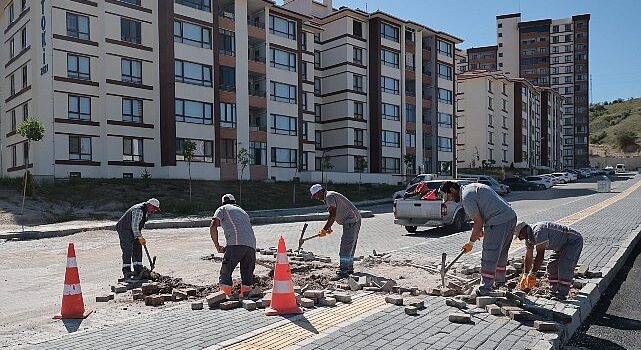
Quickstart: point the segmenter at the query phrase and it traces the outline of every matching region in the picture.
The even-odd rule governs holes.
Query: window
[[[397,68],[399,67],[399,54],[382,48],[381,53],[381,60],[382,64],[390,67]]]
[[[66,17],[67,35],[68,36],[80,39],[89,40],[90,38],[89,17],[71,13],[66,13]]]
[[[211,49],[211,29],[187,22],[174,20],[174,42],[178,42],[197,47]],[[221,45],[226,44],[221,42]]]
[[[405,113],[407,123],[408,122],[416,123],[416,106],[411,104],[406,104],[406,108]]]
[[[127,137],[123,137],[123,161],[140,162],[144,161],[143,152],[143,139],[133,138]]]
[[[381,88],[382,92],[385,92],[393,94],[399,95],[399,80],[392,78],[384,76],[382,76],[381,79]]]
[[[363,49],[361,48],[353,47],[353,62],[359,64],[363,65]]]
[[[176,3],[197,9],[209,12],[211,12],[211,0],[175,0]]]
[[[449,43],[439,40],[437,40],[437,49],[440,54],[443,54],[449,57],[453,56],[452,55],[452,45]]]
[[[400,146],[400,133],[398,132],[383,130],[381,133],[382,146],[386,147],[390,147],[399,148]]]
[[[283,115],[271,114],[271,133],[273,134],[288,135],[293,136],[297,135],[296,126],[296,118]]]
[[[321,66],[321,55],[320,51],[314,51],[314,64],[315,68],[320,68]]]
[[[284,70],[292,71],[296,71],[296,56],[294,53],[282,50],[271,48],[270,51],[270,65],[273,67]]]
[[[68,119],[75,120],[91,120],[91,101],[90,97],[74,95],[68,95]]]
[[[212,163],[214,158],[213,155],[213,141],[201,140],[197,140],[191,139],[190,141],[194,142],[196,146],[191,161],[194,162],[207,162]],[[183,149],[186,139],[176,138],[176,161],[184,161],[186,160],[183,154]]]
[[[23,66],[21,70],[22,76],[22,88],[26,88],[28,83],[28,76],[27,65]]]
[[[502,118],[502,126],[503,128],[507,128],[507,118],[508,117],[504,116]]]
[[[226,91],[233,91],[236,89],[235,78],[236,76],[234,67],[222,66],[222,64],[219,68],[219,74],[220,78],[219,85],[220,89]]]
[[[29,115],[29,109],[28,102],[26,102],[22,105],[23,109],[23,121],[27,119]]]
[[[122,98],[122,120],[127,122],[142,123],[143,117],[143,102],[141,99],[127,98]]]
[[[405,69],[407,70],[414,71],[416,67],[415,62],[415,54],[410,52],[406,52],[405,55],[406,60],[405,61]]]
[[[307,110],[308,102],[308,92],[302,92],[301,101],[302,108],[303,110]]]
[[[11,118],[10,116],[11,122],[11,131],[14,132],[15,132],[17,128],[17,124],[16,113],[15,109],[11,111]]]
[[[415,132],[407,132],[405,135],[405,146],[415,148],[416,146],[416,136]]]
[[[488,109],[493,110],[493,99],[492,97],[488,97]]]
[[[492,93],[493,92],[492,89],[492,81],[490,80],[488,80],[488,92]]]
[[[315,77],[314,80],[314,93],[317,94],[321,94],[322,90],[322,81],[320,77]]]
[[[363,146],[364,144],[364,130],[360,129],[354,129],[354,145],[357,146]]]
[[[277,167],[291,168],[295,168],[297,163],[297,150],[295,149],[280,148],[272,147],[271,150],[271,160],[272,166]]]
[[[308,62],[303,61],[301,67],[301,75],[303,80],[309,80],[308,74],[307,63]]]
[[[305,33],[303,33],[300,38],[301,38],[301,47],[303,51],[307,51],[307,34]]]
[[[141,42],[141,22],[125,18],[121,18],[121,40],[127,42],[138,44],[142,43]]]
[[[315,104],[314,106],[315,120],[316,122],[320,122],[321,121],[322,113],[322,109],[320,104]]]
[[[269,22],[270,26],[269,27],[270,33],[275,35],[294,40],[296,39],[296,26],[295,22],[287,20],[283,18],[271,15],[269,17]]]
[[[135,5],[139,6],[141,5],[140,1],[142,0],[120,0],[118,1],[124,2]]]
[[[440,112],[438,112],[438,126],[441,127],[448,128],[452,128],[452,124],[453,120],[452,114]]]
[[[444,64],[438,63],[438,74],[440,78],[443,78],[447,80],[452,80],[452,67]]]
[[[565,36],[565,42],[572,42],[573,40],[573,36],[570,34],[566,35]]]
[[[230,139],[220,138],[220,145],[221,163],[228,164],[236,164],[236,139]]]
[[[361,22],[354,20],[353,21],[353,35],[357,37],[362,38],[363,36],[363,28],[362,30],[363,25],[362,22]]]
[[[10,41],[10,43],[9,48],[10,48],[9,52],[10,54],[10,58],[13,58],[15,55],[15,41],[13,37]]]
[[[67,54],[67,74],[69,78],[72,78],[86,80],[90,80],[90,61],[89,57],[76,55],[77,54]]]
[[[507,135],[506,133],[502,133],[502,145],[507,145]]]
[[[396,174],[400,173],[400,158],[382,157],[382,172],[385,173],[391,173]]]
[[[297,104],[296,91],[296,86],[292,85],[271,81],[271,100],[281,102],[293,104]]]
[[[220,103],[220,127],[225,128],[236,128],[236,104],[232,103]]]
[[[503,99],[502,102],[502,110],[507,112],[507,100]]]
[[[230,56],[235,56],[235,36],[234,32],[221,28],[219,28],[219,44],[220,42],[219,52],[225,55]]]
[[[452,161],[439,161],[438,164],[438,175],[445,176],[451,176],[452,174]]]
[[[124,82],[128,82],[136,84],[142,84],[142,62],[140,61],[130,59],[122,58],[121,61],[121,70],[122,74],[121,79]]]
[[[358,92],[362,92],[364,87],[364,85],[363,80],[364,80],[363,76],[355,74],[353,74],[353,89]]]
[[[191,84],[210,87],[212,86],[212,68],[211,66],[179,60],[175,60],[175,81],[178,82]]]
[[[393,120],[396,121],[400,120],[400,106],[385,103],[381,103],[381,114],[383,119]]]
[[[69,135],[69,160],[92,160],[92,152],[91,137],[73,135]]]
[[[448,104],[452,104],[452,91],[445,89],[439,88],[438,91],[438,98],[439,102],[440,102]]]
[[[309,138],[309,123],[311,122],[303,121],[302,124],[302,137],[303,141],[310,141]]]
[[[10,94],[13,95],[16,93],[15,86],[15,76],[13,73],[10,77]]]
[[[439,136],[438,139],[438,151],[452,152],[452,138],[443,137]]]
[[[354,172],[366,172],[367,170],[367,164],[366,160],[364,156],[354,156]],[[364,167],[363,167],[359,164],[363,164],[366,166]]]
[[[27,30],[26,26],[21,29],[21,48],[23,49],[27,47]]]
[[[267,165],[267,146],[266,142],[250,141],[250,146],[249,150],[251,158],[250,163],[253,165]]]
[[[12,2],[9,6],[9,11],[8,9],[9,17],[9,24],[12,24],[14,21],[15,19],[14,6]]]
[[[491,131],[488,131],[488,142],[489,144],[493,144],[493,134],[495,134]]]
[[[211,125],[213,123],[212,110],[212,104],[203,102],[181,99],[176,99],[176,122],[182,122]]]
[[[318,130],[316,130],[315,133],[315,137],[314,141],[315,145],[315,149],[322,149],[322,131]]]
[[[364,103],[355,101],[354,104],[354,118],[357,119],[364,119]]]
[[[399,42],[399,28],[390,24],[382,22],[380,27],[380,31],[381,37],[395,42]]]

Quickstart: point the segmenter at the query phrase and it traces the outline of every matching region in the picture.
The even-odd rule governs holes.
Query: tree
[[[354,166],[356,171],[359,172],[359,184],[358,188],[360,193],[362,178],[362,174],[367,168],[368,164],[364,157],[357,157],[355,160],[355,166]]]
[[[403,157],[403,161],[408,171],[410,171],[413,173],[415,172],[416,156],[415,154],[408,153]]]
[[[17,129],[16,132],[27,139],[27,151],[25,157],[26,160],[25,165],[25,174],[24,181],[23,198],[21,210],[21,214],[23,213],[27,187],[27,183],[30,176],[28,169],[30,161],[29,160],[29,154],[31,147],[31,141],[40,142],[44,137],[46,130],[43,124],[39,120],[29,117],[21,123]]]
[[[634,145],[636,142],[636,133],[632,131],[624,131],[622,132],[617,134],[616,137],[616,141],[618,146],[622,149],[626,148],[626,147]]]
[[[245,148],[241,148],[238,153],[237,156],[237,163],[240,164],[241,168],[240,182],[239,189],[240,204],[242,204],[242,183],[243,179],[244,171],[249,164],[250,164],[252,157],[248,150]]]
[[[182,153],[183,157],[187,160],[188,164],[189,182],[189,200],[191,204],[192,198],[192,189],[191,166],[191,162],[194,158],[196,147],[197,147],[195,142],[189,139],[183,141],[182,146]]]
[[[334,168],[333,164],[331,162],[331,157],[328,155],[324,155],[322,161],[322,166],[323,176],[325,171],[328,171]],[[325,188],[327,188],[327,181],[325,181],[322,179],[325,183]]]

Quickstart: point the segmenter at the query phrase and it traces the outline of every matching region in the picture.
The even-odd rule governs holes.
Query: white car
[[[552,180],[546,177],[540,176],[528,176],[524,178],[527,181],[535,183],[538,185],[540,189],[547,189],[553,187],[553,185]]]
[[[554,185],[559,185],[557,184],[561,183],[560,178],[558,178],[550,174],[540,174],[542,175],[537,175],[544,178],[546,178]]]
[[[572,178],[571,178],[569,173],[561,172],[557,172],[559,173],[552,173],[551,175],[556,177],[559,178],[561,183],[564,184],[572,182]]]

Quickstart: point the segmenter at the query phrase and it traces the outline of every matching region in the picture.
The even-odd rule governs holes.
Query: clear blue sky
[[[614,1],[596,0],[445,0],[334,0],[333,5],[336,9],[341,6],[366,9],[370,12],[380,10],[404,19],[408,19],[454,35],[464,40],[460,48],[496,45],[495,15],[521,12],[523,21],[543,19],[553,19],[569,17],[573,15],[587,13],[591,14],[590,27],[590,72],[592,79],[592,102],[610,101],[617,98],[641,97],[641,0],[618,0]]]

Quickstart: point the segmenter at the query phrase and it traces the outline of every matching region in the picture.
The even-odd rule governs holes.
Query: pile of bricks
[[[95,297],[97,302],[107,302],[115,299],[115,294],[122,294],[131,289],[132,300],[144,300],[146,306],[158,306],[162,305],[166,302],[176,302],[186,300],[197,295],[197,291],[195,288],[179,289],[172,289],[165,285],[160,284],[156,282],[150,282],[146,283],[141,283],[139,288],[134,288],[129,289],[130,286],[122,284],[111,286],[112,293]]]
[[[418,311],[425,309],[424,301],[416,299],[406,300],[404,299],[403,295],[396,294],[392,294],[385,297],[386,303],[399,306],[405,306],[404,310],[406,314],[410,316],[414,316],[418,315]]]

